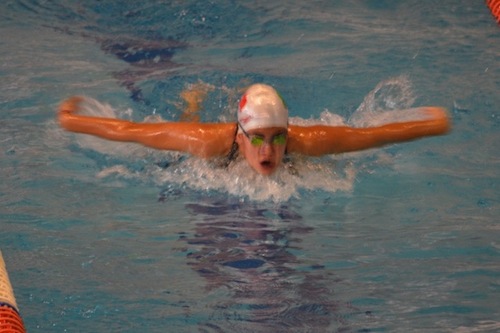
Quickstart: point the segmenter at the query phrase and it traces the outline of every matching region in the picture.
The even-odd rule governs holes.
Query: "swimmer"
[[[449,118],[445,109],[438,107],[424,107],[426,119],[392,123],[374,127],[360,128],[322,125],[304,126],[292,125],[288,123],[288,109],[280,96],[273,87],[263,84],[254,84],[248,88],[240,99],[236,123],[163,122],[155,123],[139,123],[119,119],[87,116],[78,114],[79,104],[84,101],[84,97],[72,97],[62,102],[59,108],[58,117],[61,126],[69,131],[97,136],[108,140],[138,143],[154,149],[184,152],[202,158],[226,158],[230,161],[240,154],[257,173],[267,176],[273,174],[282,164],[283,160],[287,154],[300,154],[308,156],[318,156],[350,152],[368,149],[390,144],[414,140],[419,138],[446,134],[450,128]]]

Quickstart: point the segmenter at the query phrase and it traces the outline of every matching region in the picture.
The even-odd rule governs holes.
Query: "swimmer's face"
[[[242,133],[238,134],[237,141],[241,152],[249,164],[254,170],[263,175],[270,175],[275,172],[280,165],[285,153],[287,144],[287,128],[272,127],[270,128],[257,129],[249,130],[246,134]]]

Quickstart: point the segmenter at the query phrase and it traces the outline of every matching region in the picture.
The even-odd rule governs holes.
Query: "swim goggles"
[[[286,144],[287,134],[288,133],[280,133],[275,135],[271,137],[271,140],[265,140],[265,137],[261,135],[253,134],[248,134],[243,128],[239,122],[238,121],[238,126],[239,126],[243,133],[249,140],[253,147],[259,147],[261,146],[266,142],[273,145],[282,145]]]

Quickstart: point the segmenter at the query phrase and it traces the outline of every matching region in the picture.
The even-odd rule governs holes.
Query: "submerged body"
[[[318,156],[356,151],[378,147],[388,144],[409,141],[428,136],[443,135],[449,131],[450,123],[445,109],[438,107],[424,107],[426,119],[401,122],[366,128],[357,128],[346,126],[330,126],[326,125],[300,126],[288,124],[288,112],[284,103],[275,90],[267,85],[258,84],[250,87],[242,97],[238,113],[238,121],[233,123],[168,122],[152,123],[139,123],[118,119],[86,116],[78,114],[79,104],[84,102],[85,98],[76,96],[66,100],[60,105],[58,117],[61,126],[69,131],[93,135],[113,141],[134,142],[156,149],[185,152],[203,158],[213,158],[227,156],[237,144],[237,149],[255,171],[263,175],[269,175],[275,172],[286,154],[299,154],[309,156]]]

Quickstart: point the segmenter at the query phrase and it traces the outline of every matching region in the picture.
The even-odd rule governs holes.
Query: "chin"
[[[277,169],[279,167],[276,165],[259,165],[255,170],[260,174],[266,176],[272,175]]]
[[[270,176],[276,171],[274,170],[270,171],[266,170],[265,171],[259,170],[258,173],[264,176]]]

